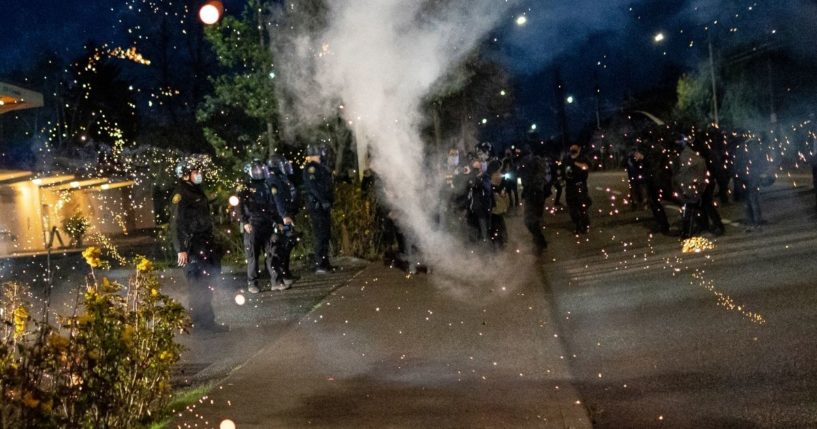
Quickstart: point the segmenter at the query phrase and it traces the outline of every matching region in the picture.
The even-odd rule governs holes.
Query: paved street
[[[172,427],[216,427],[224,418],[234,420],[240,427],[554,427],[647,428],[784,428],[817,427],[815,337],[812,332],[817,320],[814,258],[817,253],[817,238],[811,187],[792,187],[793,181],[808,182],[804,175],[780,181],[761,195],[766,225],[759,231],[743,232],[743,204],[733,203],[720,210],[727,222],[727,235],[712,239],[716,249],[698,254],[682,254],[679,238],[649,234],[650,212],[621,206],[626,187],[619,173],[598,173],[590,176],[594,205],[592,234],[577,240],[566,213],[556,210],[547,219],[550,245],[543,262],[530,257],[520,215],[509,218],[512,240],[508,253],[485,270],[494,272],[490,282],[447,278],[439,273],[409,277],[376,263],[346,260],[342,271],[324,277],[306,276],[290,291],[249,296],[243,306],[234,301],[244,281],[242,272],[227,273],[216,297],[218,320],[231,326],[230,333],[181,337],[187,349],[175,379],[178,385],[216,383],[210,394],[191,409],[180,410]],[[77,283],[81,265],[69,258],[56,260],[62,284]],[[163,272],[167,293],[182,298],[178,270]],[[53,297],[57,306],[70,302],[70,288],[58,287]],[[42,261],[30,260],[29,266],[15,265],[15,271],[37,271]],[[667,205],[671,221],[678,219],[677,209]]]
[[[519,256],[511,258],[502,284],[421,275],[407,278],[402,272],[374,264],[332,295],[278,340],[267,346],[193,407],[181,412],[172,427],[217,427],[223,419],[232,419],[239,428],[304,427],[511,427],[577,428],[590,427],[584,406],[572,386],[561,339],[555,328],[542,276],[531,256]]]
[[[634,223],[637,216],[649,218],[649,212],[628,213],[615,217],[596,217],[589,241],[555,240],[549,253],[558,260],[544,269],[555,298],[554,304],[578,389],[598,428],[654,427],[691,428],[792,428],[817,427],[816,389],[817,367],[813,355],[817,342],[813,332],[817,322],[816,260],[817,252],[817,229],[812,215],[814,196],[810,186],[800,189],[782,180],[761,195],[764,216],[770,223],[759,232],[745,233],[739,225],[728,225],[726,235],[715,240],[716,250],[699,255],[682,255],[677,238],[647,236],[647,224]],[[600,174],[593,177],[595,188],[624,190],[615,176]],[[743,204],[730,204],[721,213],[735,223],[743,219]],[[599,207],[614,193],[597,191],[594,199]]]

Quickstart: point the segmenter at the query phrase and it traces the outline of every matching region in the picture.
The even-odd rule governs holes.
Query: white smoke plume
[[[426,120],[420,109],[423,98],[440,79],[472,50],[501,19],[506,18],[513,2],[497,0],[414,1],[398,0],[332,0],[328,5],[329,11],[325,29],[316,36],[303,34],[287,43],[287,50],[278,56],[278,68],[285,68],[286,85],[295,96],[296,117],[316,119],[333,116],[342,103],[342,113],[356,135],[358,153],[371,153],[370,165],[382,180],[390,206],[399,213],[400,224],[416,241],[426,260],[454,275],[471,271],[462,259],[453,259],[453,255],[464,253],[463,248],[454,237],[435,223],[442,180],[429,170],[426,147],[419,130]]]

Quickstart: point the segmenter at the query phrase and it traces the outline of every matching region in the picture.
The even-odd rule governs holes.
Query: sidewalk
[[[573,388],[561,340],[556,331],[541,274],[529,256],[515,257],[514,279],[503,279],[509,286],[440,283],[438,275],[407,278],[403,273],[374,263],[323,302],[277,341],[269,344],[195,405],[179,413],[170,427],[218,427],[225,418],[234,421],[238,428],[359,427],[506,427],[580,428],[591,427],[584,407]]]

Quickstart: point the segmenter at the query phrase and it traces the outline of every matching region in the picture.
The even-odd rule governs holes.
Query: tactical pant
[[[314,241],[313,245],[314,253],[314,268],[326,268],[331,267],[329,259],[329,254],[331,234],[331,214],[330,210],[316,209],[312,209],[309,213],[313,229]]]
[[[657,185],[652,181],[648,181],[646,184],[647,195],[649,199],[649,204],[658,228],[660,231],[665,232],[669,231],[669,224],[665,210],[660,200],[660,192]]]
[[[188,254],[188,263],[185,268],[185,275],[188,285],[188,306],[191,311],[191,318],[194,326],[207,328],[215,325],[215,317],[212,306],[212,300],[216,282],[220,273],[220,254],[212,237],[195,237],[191,240],[191,244]]]
[[[270,276],[271,283],[274,284],[282,277],[281,270],[280,255],[276,252],[277,243],[273,243],[272,238],[273,229],[271,225],[267,224],[254,224],[250,233],[244,233],[244,247],[247,264],[247,281],[249,286],[258,286],[259,272],[259,263],[262,256],[265,256],[265,266]]]
[[[536,253],[538,253],[547,248],[547,242],[542,231],[544,220],[544,215],[545,195],[539,195],[529,196],[525,198],[524,213],[524,222],[526,227],[532,235]]]
[[[756,184],[752,185],[744,182],[745,187],[743,187],[743,195],[745,199],[746,207],[746,223],[750,226],[759,226],[762,221],[761,211],[759,197],[760,192],[759,188]]]
[[[721,216],[720,216],[718,211],[714,204],[714,190],[715,184],[711,183],[706,186],[701,200],[702,220],[702,227],[710,230],[710,226],[709,222],[711,221],[711,228],[713,232],[718,232],[722,233],[724,231],[724,227]]]
[[[698,231],[702,216],[701,204],[700,200],[689,200],[684,202],[682,207],[681,226],[681,238],[685,239],[693,237]]]
[[[566,202],[568,206],[570,216],[576,227],[576,233],[585,233],[589,231],[590,225],[589,215],[588,213],[591,202],[587,194],[586,185],[581,185],[575,184],[573,185],[567,185],[566,196]]]
[[[291,278],[292,274],[290,268],[290,263],[291,255],[296,243],[295,238],[284,236],[279,237],[281,238],[279,245],[276,247],[276,251],[280,257],[281,274],[286,278]]]

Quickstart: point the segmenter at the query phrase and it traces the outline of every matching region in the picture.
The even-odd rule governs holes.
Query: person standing
[[[280,261],[275,248],[279,245],[272,240],[274,229],[281,221],[271,190],[267,183],[269,175],[266,165],[260,160],[254,160],[245,166],[245,172],[249,179],[244,188],[239,194],[239,204],[238,208],[244,240],[244,247],[247,265],[247,291],[254,294],[260,291],[258,283],[259,277],[259,264],[261,257],[265,256],[265,265],[270,277],[270,290],[282,290],[288,288],[292,281],[284,282]]]
[[[335,268],[330,264],[329,255],[331,232],[331,211],[334,200],[334,184],[331,171],[321,162],[326,159],[326,150],[322,146],[314,145],[308,145],[306,161],[303,175],[304,191],[307,201],[307,207],[313,228],[314,240],[314,269],[316,274],[325,274]]]
[[[589,213],[589,208],[592,202],[589,196],[587,182],[589,174],[590,165],[588,161],[581,156],[581,147],[575,144],[570,146],[568,154],[562,164],[563,175],[565,182],[565,197],[571,218],[575,225],[575,234],[585,234],[589,232],[590,226]]]
[[[674,177],[675,186],[678,199],[682,202],[682,215],[681,238],[686,239],[693,237],[700,230],[705,218],[702,208],[702,197],[707,184],[707,167],[704,158],[690,146],[690,139],[685,135],[680,135],[676,142],[676,149],[680,151],[678,162]]]
[[[746,232],[752,232],[763,224],[760,203],[760,188],[764,185],[763,181],[768,175],[768,164],[762,145],[762,140],[752,135],[745,136],[739,142],[735,151],[735,178],[745,200],[746,208]]]
[[[547,241],[543,235],[545,200],[551,195],[552,177],[549,160],[537,155],[526,149],[520,161],[519,168],[519,174],[523,187],[521,197],[524,203],[524,224],[533,237],[534,251],[539,256],[547,247]]]
[[[670,227],[666,213],[661,201],[663,196],[659,182],[658,172],[661,167],[661,163],[659,150],[649,143],[640,139],[632,158],[637,162],[642,163],[643,167],[643,179],[647,194],[648,202],[656,223],[654,232],[659,232],[663,234],[669,234]]]
[[[281,270],[284,281],[294,281],[298,278],[292,274],[290,267],[291,253],[297,243],[294,220],[299,210],[299,202],[297,189],[290,179],[294,172],[291,163],[285,158],[275,154],[269,161],[268,165],[270,173],[267,183],[276,205],[277,212],[279,213],[283,223],[275,226],[274,237],[277,241],[276,252],[280,262]]]
[[[193,327],[213,332],[223,332],[229,330],[225,326],[216,324],[212,303],[215,279],[221,274],[221,251],[215,240],[213,232],[213,222],[208,199],[202,187],[203,179],[203,161],[197,157],[191,157],[178,162],[175,172],[178,179],[171,202],[170,236],[177,255],[178,266],[183,267],[188,285],[188,304],[190,308]]]
[[[491,227],[491,213],[494,204],[492,187],[490,177],[487,173],[487,163],[486,166],[486,171],[482,172],[482,162],[478,160],[473,160],[471,166],[470,177],[468,182],[467,213],[468,224],[471,230],[471,241],[487,245],[489,243]]]

